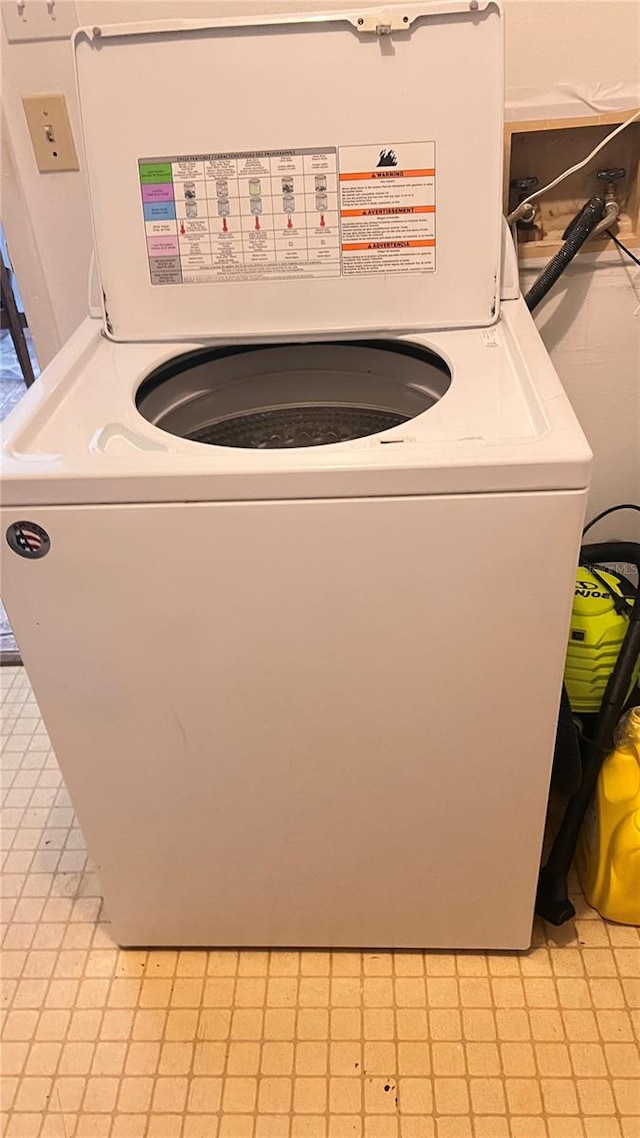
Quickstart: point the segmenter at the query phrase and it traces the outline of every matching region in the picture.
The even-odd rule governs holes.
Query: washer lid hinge
[[[441,3],[430,3],[428,7],[413,3],[407,3],[406,7],[400,7],[396,4],[392,7],[383,7],[370,11],[356,13],[347,17],[360,34],[373,35],[380,37],[388,36],[397,32],[410,31],[413,24],[422,17],[430,17],[470,12],[474,14],[486,10],[493,0],[442,0]]]
[[[380,37],[390,35],[394,32],[409,30],[411,20],[408,14],[404,13],[397,8],[391,9],[380,9],[372,13],[366,13],[357,17],[355,24],[357,31],[362,34],[374,34]]]

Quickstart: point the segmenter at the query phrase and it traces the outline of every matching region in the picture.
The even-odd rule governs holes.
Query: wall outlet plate
[[[80,23],[75,4],[72,0],[2,0],[2,15],[7,38],[10,43],[23,41],[69,39]]]
[[[79,165],[65,98],[63,94],[25,96],[22,100],[38,168],[41,173],[69,171],[78,171]]]

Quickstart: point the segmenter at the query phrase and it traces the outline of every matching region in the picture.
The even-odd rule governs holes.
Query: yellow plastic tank
[[[616,922],[640,926],[640,707],[636,707],[625,715],[618,726],[614,739],[615,749],[606,759],[601,770],[595,794],[583,825],[576,853],[576,865],[586,899],[605,918]]]

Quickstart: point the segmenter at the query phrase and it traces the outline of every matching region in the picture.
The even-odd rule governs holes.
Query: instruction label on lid
[[[138,172],[151,285],[169,285],[427,272],[435,270],[435,146],[434,142],[397,144],[204,154],[139,159]]]
[[[150,276],[152,285],[216,283],[339,276],[341,271],[338,202],[338,176],[336,147],[202,154],[138,160],[138,167]]]

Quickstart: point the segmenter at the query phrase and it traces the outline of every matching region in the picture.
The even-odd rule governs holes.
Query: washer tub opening
[[[451,371],[440,356],[416,344],[385,341],[352,341],[245,346],[200,350],[178,356],[153,371],[141,384],[136,395],[136,408],[148,422],[176,436],[202,444],[249,449],[278,449],[331,445],[382,433],[424,413],[444,395],[451,383]]]

